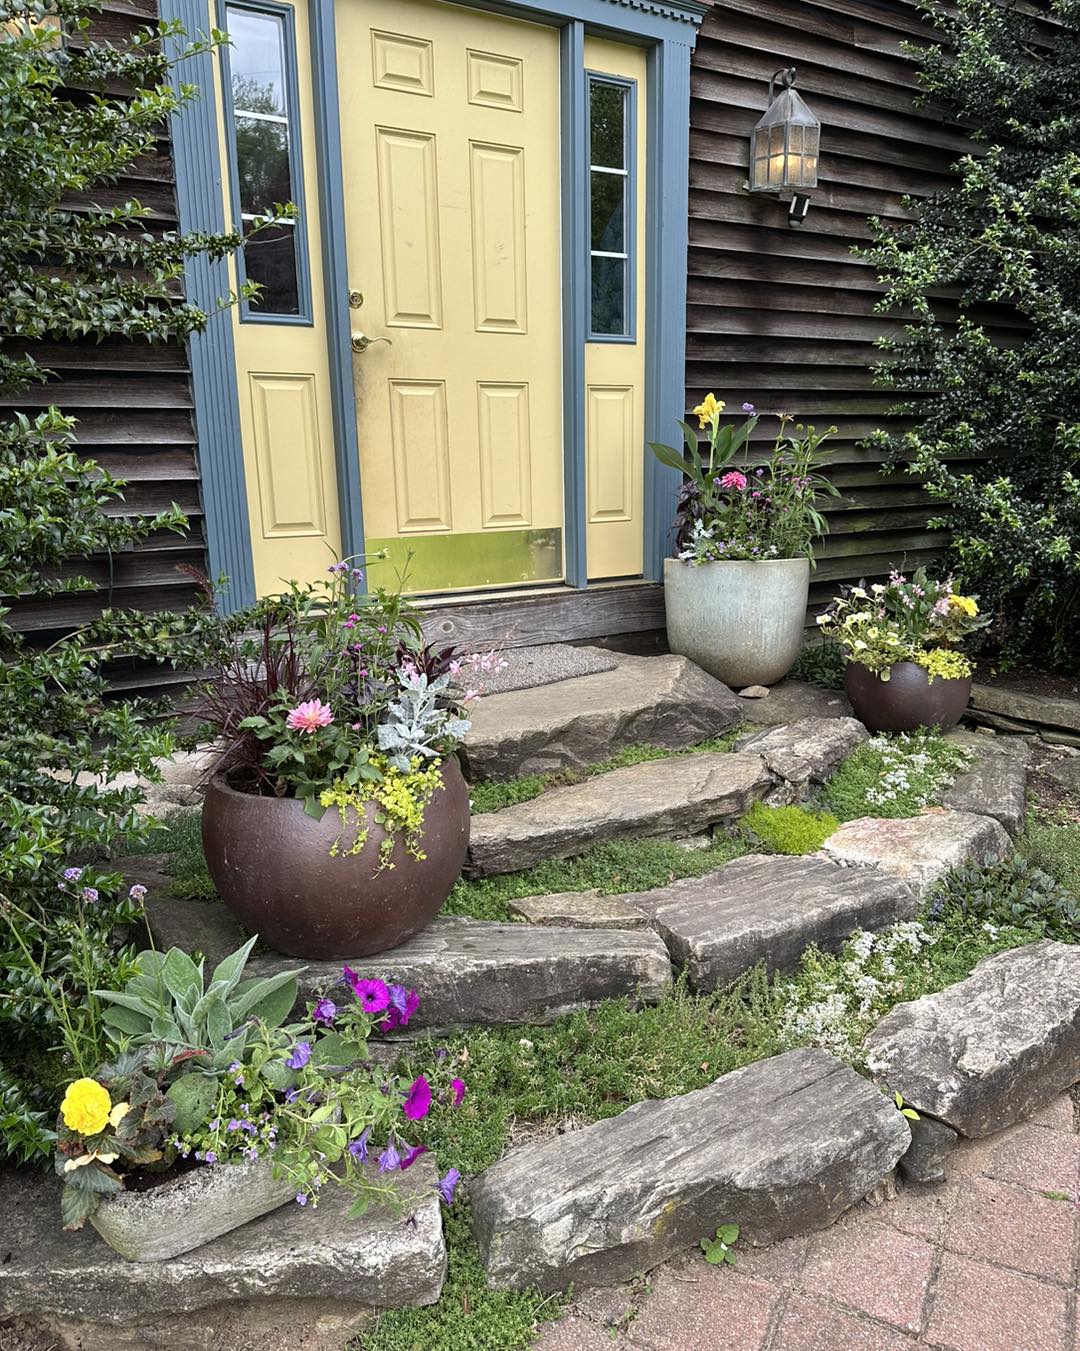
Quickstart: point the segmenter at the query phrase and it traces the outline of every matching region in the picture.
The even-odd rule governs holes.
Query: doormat
[[[501,670],[480,675],[476,683],[484,695],[504,693],[552,684],[581,676],[614,670],[618,664],[617,656],[603,649],[592,647],[577,647],[566,644],[550,644],[521,648],[506,649],[500,655],[506,664]]]

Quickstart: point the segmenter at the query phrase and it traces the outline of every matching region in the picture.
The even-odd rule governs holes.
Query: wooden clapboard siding
[[[199,595],[188,568],[205,569],[203,518],[187,356],[183,345],[152,345],[142,341],[88,339],[77,343],[43,342],[22,345],[52,375],[48,383],[19,394],[0,397],[0,417],[15,409],[32,414],[52,403],[77,420],[77,449],[127,484],[123,499],[109,505],[110,514],[152,513],[178,504],[189,516],[192,531],[185,537],[158,531],[135,550],[118,556],[76,560],[59,571],[61,576],[86,575],[96,589],[49,599],[12,602],[11,622],[33,641],[44,641],[96,616],[105,606],[128,606],[141,610],[183,610]],[[125,177],[87,195],[95,205],[108,206],[136,198],[151,210],[145,227],[154,234],[177,226],[173,167],[168,139],[163,136],[154,153],[137,163]],[[157,18],[157,0],[107,0],[91,31],[96,38],[119,44]],[[118,665],[119,683],[127,688],[148,689],[171,682],[168,668]],[[77,210],[87,203],[75,198],[64,205]],[[10,341],[9,350],[19,350],[17,339]]]
[[[763,415],[754,449],[762,452],[776,432],[778,412],[787,411],[820,427],[837,426],[825,460],[844,498],[830,514],[832,533],[821,545],[811,589],[811,609],[820,608],[840,581],[880,575],[902,560],[911,566],[939,555],[946,537],[925,524],[934,511],[924,491],[905,475],[882,476],[879,450],[860,441],[887,423],[896,397],[872,384],[876,338],[901,329],[903,318],[874,312],[883,291],[872,268],[852,254],[852,246],[870,242],[869,216],[896,223],[912,217],[903,201],[947,186],[952,161],[968,147],[964,134],[931,106],[916,108],[917,75],[901,44],[930,41],[910,0],[715,0],[697,41],[692,76],[687,336],[687,408],[692,408],[711,389],[732,408],[751,401]],[[803,226],[788,226],[785,202],[746,190],[750,131],[766,106],[768,78],[788,64],[798,67],[798,87],[823,123],[819,186]],[[992,316],[996,337],[1007,343],[1015,327],[1004,310]]]

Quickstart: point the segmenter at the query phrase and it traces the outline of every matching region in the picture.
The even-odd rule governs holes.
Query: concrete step
[[[466,876],[479,877],[523,870],[545,859],[577,856],[599,842],[646,836],[690,836],[743,813],[753,801],[764,796],[776,782],[760,755],[749,753],[699,753],[637,764],[545,793],[536,799],[473,818],[470,844],[465,869]]]
[[[692,988],[706,992],[728,984],[763,960],[770,970],[793,970],[806,948],[815,945],[825,951],[837,951],[855,929],[876,930],[915,915],[919,902],[913,890],[900,880],[872,870],[846,869],[821,858],[751,855],[732,862],[705,877],[680,880],[662,888],[632,897],[633,904],[651,914],[653,926],[666,944],[676,967],[685,968]]]
[[[88,1351],[213,1351],[260,1344],[259,1338],[272,1330],[285,1339],[280,1344],[328,1351],[371,1323],[378,1308],[430,1305],[439,1299],[447,1268],[434,1164],[428,1156],[395,1178],[404,1207],[376,1206],[358,1220],[345,1219],[352,1199],[343,1189],[328,1186],[317,1207],[290,1204],[186,1254],[161,1262],[128,1262],[119,1257],[89,1226],[74,1235],[61,1231],[57,1178],[28,1170],[0,1172],[0,1212],[4,1215],[3,1259],[0,1263],[0,1320],[17,1318],[55,1338],[57,1346]]]
[[[744,715],[743,703],[724,685],[681,656],[644,657],[620,655],[614,670],[577,677],[550,685],[485,696],[471,709],[472,726],[463,746],[463,760],[470,779],[501,779],[598,763],[630,744],[646,743],[674,750],[684,749],[740,725]]]

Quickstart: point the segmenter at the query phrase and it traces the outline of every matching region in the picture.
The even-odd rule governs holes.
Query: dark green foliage
[[[122,655],[178,664],[201,663],[217,630],[209,608],[186,615],[104,612],[99,620],[45,648],[25,641],[0,603],[0,721],[5,729],[0,768],[0,897],[12,902],[0,917],[0,1155],[31,1153],[28,1131],[40,1110],[53,1119],[56,1082],[91,1069],[103,1048],[98,1010],[86,990],[123,977],[124,956],[115,952],[115,929],[131,912],[118,874],[89,867],[77,884],[62,885],[65,867],[90,863],[146,839],[139,787],[103,787],[119,775],[155,776],[155,759],[171,750],[171,738],[151,707],[108,698],[101,664]],[[179,341],[205,324],[208,316],[174,294],[186,260],[197,254],[223,255],[238,238],[153,234],[141,224],[151,213],[135,201],[104,208],[91,205],[157,149],[162,125],[194,96],[193,88],[170,92],[170,71],[187,54],[208,49],[216,39],[187,46],[177,25],[142,30],[131,43],[98,43],[89,30],[100,5],[93,0],[0,0],[0,391],[33,405],[45,373],[23,351],[25,339],[59,342],[121,338],[152,342]],[[9,413],[0,423],[0,596],[34,600],[96,589],[77,566],[83,558],[124,553],[156,531],[184,532],[186,521],[176,506],[147,519],[117,513],[125,485],[76,452],[73,420],[53,407],[35,417]],[[32,1147],[44,1153],[50,1145],[43,1132]],[[88,205],[68,210],[73,195]]]
[[[1074,898],[1080,899],[1080,827],[1076,822],[1049,820],[1046,809],[1030,815],[1027,828],[1018,843],[1019,852],[1034,865],[1050,875]]]
[[[844,675],[847,662],[842,648],[833,641],[805,645],[801,650],[794,666],[789,674],[789,678],[803,681],[827,690],[840,690],[844,688]]]
[[[1040,928],[1050,937],[1072,944],[1080,940],[1080,899],[1029,860],[1016,856],[995,865],[972,865],[952,871],[941,884],[931,904],[931,915],[955,912],[965,917],[994,925]]]
[[[827,812],[817,812],[798,806],[771,807],[756,801],[742,819],[741,824],[755,846],[759,845],[769,852],[788,855],[810,854],[819,850],[824,842],[840,825],[839,819]]]
[[[1054,23],[1033,23],[1022,6],[991,0],[959,0],[947,7],[923,4],[943,43],[910,51],[932,104],[974,129],[978,152],[959,160],[955,184],[922,203],[917,223],[873,222],[877,242],[865,253],[888,285],[881,312],[905,311],[910,318],[901,336],[881,340],[886,356],[877,370],[881,383],[916,394],[914,430],[876,437],[894,459],[907,463],[942,507],[940,520],[954,532],[952,559],[966,588],[978,591],[996,619],[991,635],[1012,659],[1034,652],[1073,670],[1080,655],[1080,484],[1075,476],[1080,448],[1080,383],[1076,378],[1076,340],[1080,295],[1080,0],[1049,0],[1041,9]],[[1003,320],[1009,327],[1007,346],[997,345]]]

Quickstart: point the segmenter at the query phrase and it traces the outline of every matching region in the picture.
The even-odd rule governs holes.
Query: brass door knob
[[[366,351],[368,347],[374,343],[384,342],[392,346],[392,341],[389,337],[381,336],[370,337],[361,331],[354,331],[351,337],[351,345],[353,352],[362,353]]]

